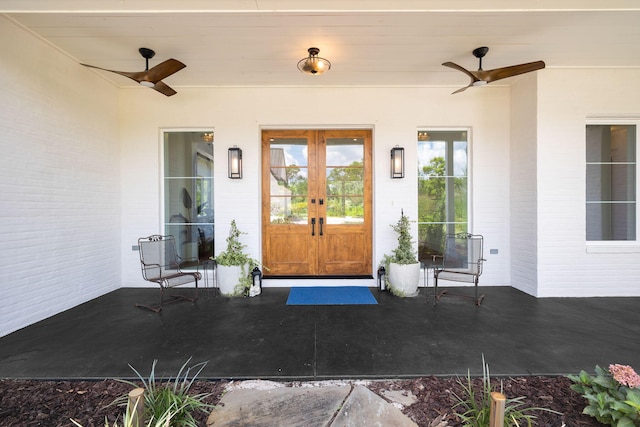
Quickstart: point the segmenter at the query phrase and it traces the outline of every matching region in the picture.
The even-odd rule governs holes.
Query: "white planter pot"
[[[241,266],[231,266],[217,265],[217,285],[222,296],[240,296],[241,294],[237,293],[236,288],[240,282],[240,279],[243,273]],[[247,272],[247,268],[245,267],[244,271]]]
[[[395,295],[403,297],[413,297],[419,294],[418,288],[420,277],[420,262],[413,264],[400,264],[390,263],[388,275],[391,291]]]

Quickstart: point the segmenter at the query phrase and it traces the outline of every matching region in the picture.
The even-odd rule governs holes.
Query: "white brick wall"
[[[626,69],[558,70],[549,69],[541,73],[538,88],[539,115],[538,130],[538,267],[539,275],[538,292],[540,296],[640,296],[640,245],[634,242],[625,245],[607,244],[599,245],[587,244],[585,234],[585,127],[588,117],[640,117],[640,83],[637,78],[639,70]],[[594,252],[593,246],[598,246],[598,253]]]
[[[640,86],[636,70],[546,70],[521,78],[512,89],[495,85],[451,96],[453,88],[341,87],[304,88],[179,88],[178,96],[167,98],[145,88],[118,89],[0,16],[0,38],[12,42],[0,44],[0,82],[5,90],[0,108],[0,240],[0,336],[122,286],[151,286],[141,279],[137,253],[131,250],[138,237],[161,231],[161,128],[214,128],[216,233],[219,242],[223,242],[232,218],[248,233],[246,242],[252,255],[260,259],[260,127],[371,127],[374,132],[374,270],[382,256],[395,246],[395,236],[390,227],[401,210],[416,219],[415,129],[425,127],[467,127],[471,129],[471,198],[472,232],[484,234],[486,263],[481,285],[512,285],[537,296],[640,295],[640,250],[637,245],[599,248],[586,244],[584,237],[584,126],[588,116],[640,116]],[[244,179],[236,181],[226,179],[226,150],[234,144],[244,149]],[[389,150],[397,144],[405,147],[408,166],[404,180],[389,179]],[[300,99],[314,99],[300,109]]]
[[[474,231],[484,234],[487,244],[501,252],[489,257],[481,283],[485,285],[508,285],[509,253],[508,163],[509,109],[509,89],[502,87],[488,87],[459,96],[450,95],[453,88],[180,88],[179,94],[169,99],[159,99],[155,93],[138,89],[122,90],[121,116],[122,130],[123,185],[122,228],[122,280],[123,286],[148,286],[141,278],[137,254],[130,249],[138,237],[162,230],[158,180],[161,175],[159,130],[163,128],[215,128],[214,154],[216,167],[214,179],[217,251],[222,250],[231,219],[236,219],[241,229],[249,234],[243,237],[250,253],[259,259],[261,254],[260,227],[260,127],[369,127],[373,129],[374,157],[374,272],[383,255],[395,247],[396,237],[389,225],[396,222],[402,208],[413,220],[417,218],[417,195],[416,131],[418,127],[468,127],[472,129],[472,209]],[[389,176],[389,150],[397,144],[404,147],[407,161],[406,178],[393,181]],[[237,144],[243,151],[244,174],[242,180],[229,180],[226,175],[227,148]],[[304,108],[300,108],[300,99],[314,99]]]
[[[510,194],[511,286],[533,295],[537,294],[537,180],[536,170],[537,160],[537,76],[533,74],[520,79],[511,89],[511,119],[510,158]]]
[[[116,89],[91,72],[24,31],[5,18],[0,18],[0,58],[0,84],[3,88],[3,100],[0,106],[0,292],[0,336],[79,304],[120,286],[119,242],[120,208],[119,154]]]

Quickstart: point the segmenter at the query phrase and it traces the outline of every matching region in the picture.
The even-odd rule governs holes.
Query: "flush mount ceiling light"
[[[319,49],[315,47],[308,48],[309,56],[300,60],[297,65],[298,69],[302,72],[307,74],[316,75],[321,74],[327,71],[331,68],[331,63],[326,59],[318,56],[319,52]]]

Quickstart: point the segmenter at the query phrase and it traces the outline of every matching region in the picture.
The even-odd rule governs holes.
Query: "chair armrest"
[[[151,269],[154,268],[161,270],[162,266],[160,264],[154,263],[148,263],[148,264],[142,261],[141,260],[142,269],[145,270]]]

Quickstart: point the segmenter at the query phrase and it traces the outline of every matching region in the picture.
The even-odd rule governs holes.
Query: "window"
[[[637,126],[633,124],[591,124],[586,126],[586,241],[631,241],[636,240],[636,153]]]
[[[213,132],[192,132],[178,131],[176,132],[164,132],[164,233],[175,237],[178,254],[184,258],[206,260],[214,254],[213,166]]]
[[[418,244],[419,256],[421,260],[426,259],[435,254],[440,254],[444,253],[445,237],[448,234],[468,232],[468,130],[421,130],[417,133],[418,147]]]

